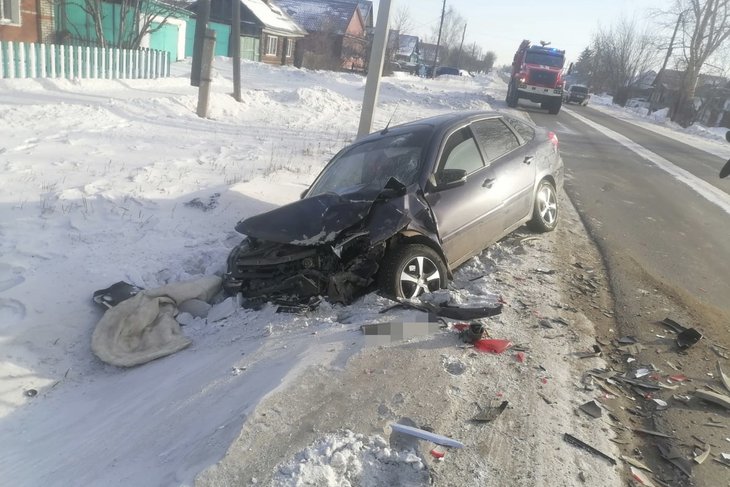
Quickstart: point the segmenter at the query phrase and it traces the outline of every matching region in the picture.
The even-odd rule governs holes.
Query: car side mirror
[[[437,189],[448,189],[460,186],[466,183],[466,176],[467,172],[463,169],[444,169],[439,176],[438,181],[438,185]]]

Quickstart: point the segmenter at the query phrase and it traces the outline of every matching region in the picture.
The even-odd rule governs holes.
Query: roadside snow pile
[[[388,443],[380,436],[367,436],[347,430],[319,439],[311,446],[296,455],[294,459],[278,467],[272,483],[278,487],[292,487],[306,485],[341,487],[356,485],[363,487],[391,485],[427,485],[429,481],[429,473],[421,458],[414,451],[399,451],[389,448]]]

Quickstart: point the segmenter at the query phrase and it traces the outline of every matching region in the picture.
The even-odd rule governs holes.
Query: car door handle
[[[482,185],[482,187],[486,188],[490,188],[492,187],[495,180],[495,178],[488,178],[486,179],[485,179]]]
[[[530,165],[534,158],[534,156],[526,156],[523,161],[524,164],[529,165]]]

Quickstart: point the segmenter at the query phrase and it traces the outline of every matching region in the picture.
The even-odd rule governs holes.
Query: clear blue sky
[[[552,42],[552,46],[565,50],[568,61],[574,61],[590,41],[591,35],[599,24],[607,26],[624,14],[627,18],[647,19],[649,9],[668,8],[673,2],[669,0],[446,0],[447,9],[451,5],[467,22],[465,45],[475,42],[485,50],[491,50],[497,53],[496,65],[509,64],[521,40],[526,39],[536,42],[543,40]],[[415,28],[410,34],[421,36],[429,35],[433,27],[438,28],[443,0],[391,0],[391,19],[403,5],[408,5]],[[373,0],[377,12],[379,0]]]

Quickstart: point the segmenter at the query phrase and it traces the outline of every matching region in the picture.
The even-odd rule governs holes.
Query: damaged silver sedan
[[[496,113],[470,112],[447,114],[392,127],[370,135],[345,148],[330,161],[299,201],[240,221],[235,228],[246,237],[229,255],[223,287],[231,294],[240,293],[247,299],[304,302],[315,296],[327,296],[330,301],[348,303],[365,292],[377,288],[391,297],[410,298],[445,287],[454,269],[526,222],[536,231],[552,231],[558,223],[558,191],[563,185],[563,166],[556,136],[528,123]]]

